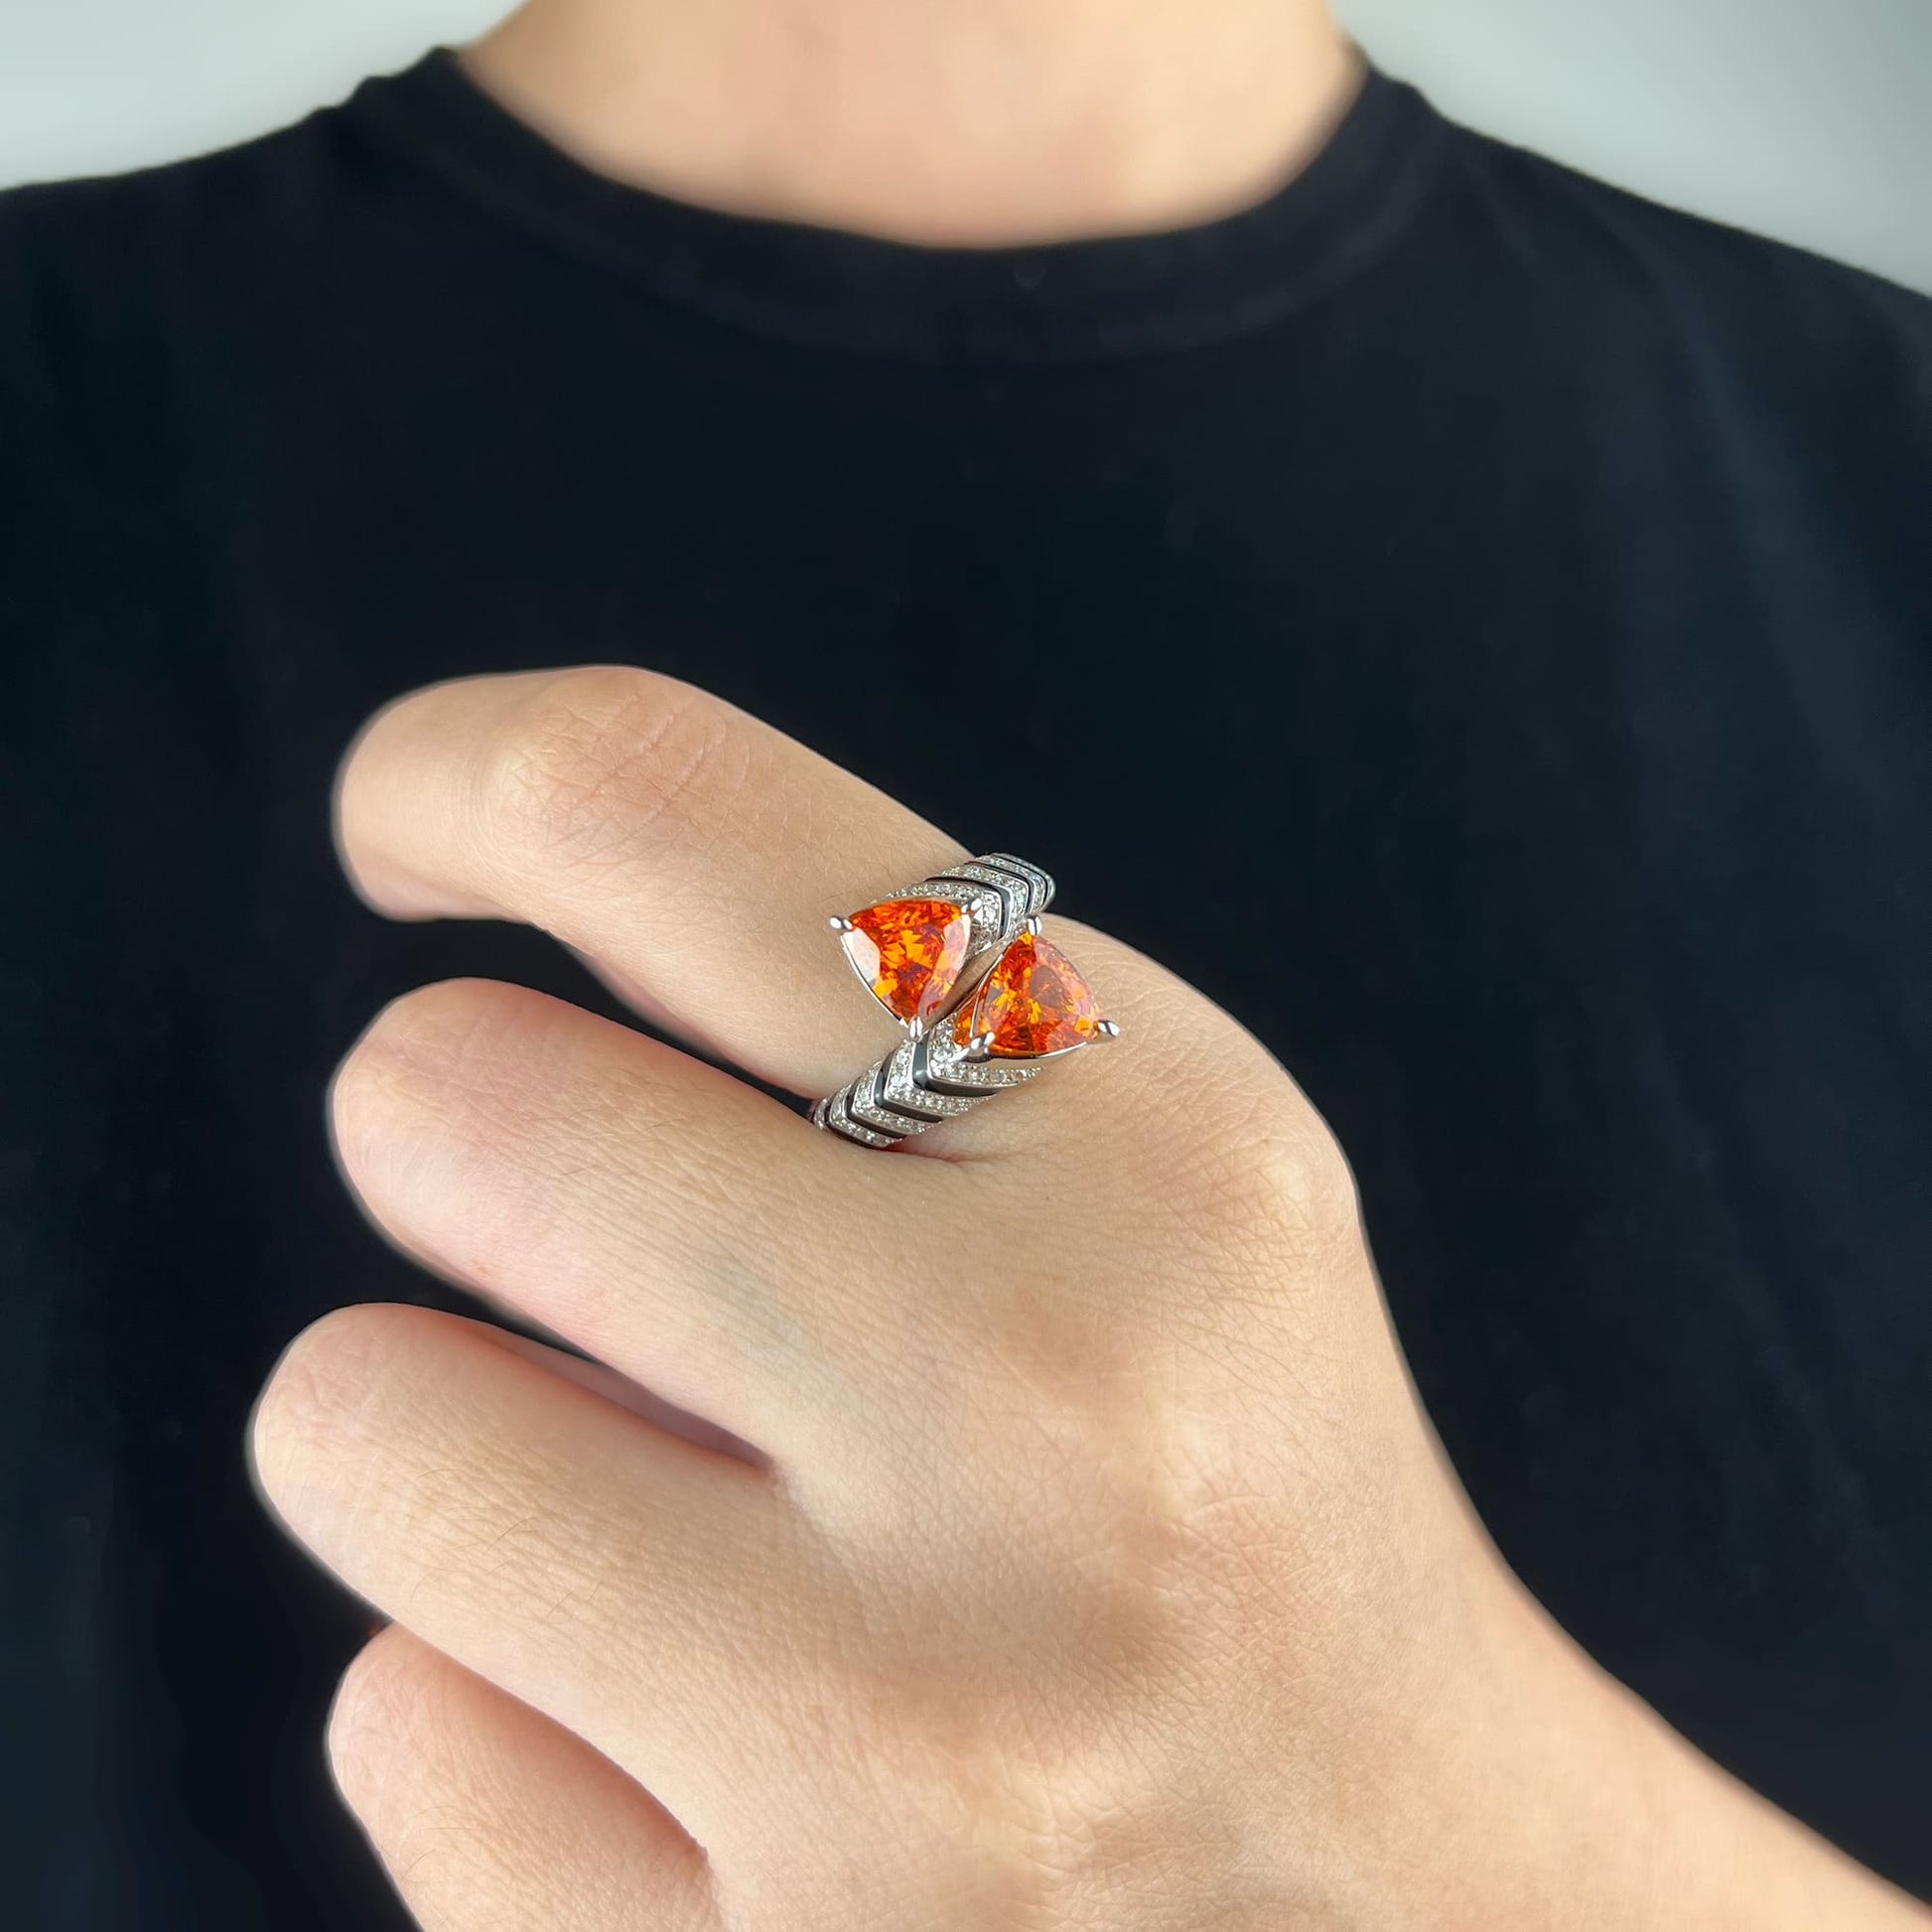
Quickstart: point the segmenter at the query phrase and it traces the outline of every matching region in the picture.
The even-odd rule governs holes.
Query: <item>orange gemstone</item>
[[[883,902],[851,915],[851,929],[841,936],[848,958],[882,1004],[903,1021],[929,1020],[941,1009],[956,986],[967,956],[971,920],[964,908],[947,900],[919,898]]]
[[[991,1052],[998,1057],[1034,1058],[1065,1050],[1097,1037],[1101,1020],[1091,989],[1067,957],[1042,937],[1024,933],[1009,946],[955,1024],[955,1038],[961,1045],[980,1035],[991,1035]]]

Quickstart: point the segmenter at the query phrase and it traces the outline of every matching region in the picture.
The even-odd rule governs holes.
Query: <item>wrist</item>
[[[1678,1735],[1645,1703],[1595,1665],[1534,1601],[1484,1544],[1486,1611],[1470,1620],[1456,1696],[1446,1700],[1434,1776],[1461,1796],[1408,1899],[1416,1927],[1481,1927],[1488,1932],[1801,1932],[1824,1925],[1879,1931],[1932,1924],[1932,1915],[1742,1785]]]

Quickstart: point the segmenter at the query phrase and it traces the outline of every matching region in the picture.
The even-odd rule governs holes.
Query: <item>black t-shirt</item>
[[[1852,271],[1657,207],[1447,123],[1415,91],[1377,75],[1303,178],[1249,212],[1178,233],[1004,251],[936,251],[701,211],[598,179],[513,122],[439,57],[286,132],[186,166],[0,197],[0,741],[4,746],[0,1156],[8,1770],[32,1849],[7,1879],[35,1927],[372,1927],[402,1922],[327,1790],[320,1718],[367,1617],[280,1540],[249,1492],[241,1440],[252,1394],[294,1330],[345,1299],[451,1299],[372,1237],[332,1173],[321,1110],[329,1070],[381,1000],[435,975],[492,972],[603,1005],[578,966],[535,934],[479,925],[387,926],[337,877],[326,822],[331,767],[365,712],[445,674],[619,657],[722,692],[862,771],[973,844],[1026,851],[1060,875],[1064,904],[1170,961],[1260,1032],[1340,1131],[1403,1343],[1455,1464],[1505,1553],[1562,1622],[1702,1746],[1879,1868],[1932,1893],[1932,305]],[[968,753],[920,728],[942,687],[986,720]]]

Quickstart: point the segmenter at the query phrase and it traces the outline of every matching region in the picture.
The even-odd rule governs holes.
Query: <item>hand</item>
[[[329,1737],[342,1788],[424,1926],[525,1932],[1066,1932],[1211,1928],[1920,1924],[1917,1911],[1724,1779],[1583,1660],[1513,1585],[1447,1474],[1390,1338],[1342,1156],[1292,1081],[1231,1019],[1130,949],[1054,917],[1049,925],[1125,1035],[894,1155],[861,1151],[677,1049],[515,986],[461,982],[416,991],[381,1014],[340,1071],[333,1107],[343,1166],[376,1221],[406,1249],[609,1367],[416,1308],[347,1308],[296,1340],[262,1396],[252,1442],[263,1488],[296,1535],[391,1618],[343,1684]],[[445,684],[391,706],[355,746],[341,785],[340,840],[359,890],[396,917],[494,914],[538,923],[582,951],[650,1019],[769,1082],[814,1096],[841,1084],[894,1038],[825,934],[825,921],[961,857],[960,847],[853,777],[707,695],[634,670],[601,669]]]

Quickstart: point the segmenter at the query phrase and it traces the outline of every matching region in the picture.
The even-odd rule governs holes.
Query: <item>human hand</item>
[[[252,1442],[263,1488],[295,1534],[395,1622],[349,1671],[330,1728],[340,1783],[426,1928],[696,1932],[1151,1932],[1171,1928],[1912,1924],[1920,1914],[1719,1775],[1582,1658],[1513,1584],[1445,1469],[1390,1337],[1343,1157],[1290,1078],[1229,1017],[1127,947],[1053,917],[1050,926],[1126,1035],[892,1156],[862,1152],[680,1050],[521,988],[472,982],[427,987],[386,1009],[347,1058],[333,1095],[342,1164],[377,1223],[426,1263],[575,1343],[607,1368],[418,1308],[347,1308],[296,1340],[262,1396]],[[340,841],[360,891],[394,916],[498,915],[540,924],[587,955],[643,1015],[767,1081],[809,1095],[832,1090],[891,1042],[823,924],[960,857],[959,847],[857,779],[711,697],[647,673],[608,668],[445,684],[391,706],[357,742],[341,786]]]

